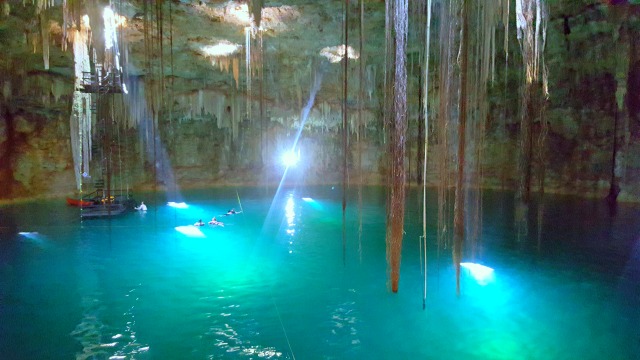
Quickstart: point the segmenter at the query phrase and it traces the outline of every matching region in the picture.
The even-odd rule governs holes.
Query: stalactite
[[[462,10],[460,15],[462,22],[460,54],[460,90],[459,107],[457,167],[454,210],[454,230],[453,259],[456,272],[456,293],[460,296],[460,265],[462,257],[462,248],[464,240],[464,215],[465,193],[464,189],[465,169],[466,121],[467,121],[468,89],[468,66],[469,34],[470,0],[462,0]]]
[[[297,105],[298,108],[303,108],[302,89],[300,84],[301,82],[299,78],[299,76],[297,72],[293,74],[294,80],[294,88],[296,97]]]
[[[616,168],[618,145],[618,135],[619,109],[618,111],[619,105],[616,103],[614,110],[614,122],[612,138],[613,138],[612,145],[612,149],[610,186],[608,194],[606,198],[611,214],[615,214],[617,206],[617,198],[620,192],[620,188],[617,182],[616,175]]]
[[[349,58],[347,54],[348,40],[349,16],[349,0],[345,0],[344,9],[344,37],[343,46],[345,50],[342,60],[343,64],[343,80],[342,125],[343,160],[342,165],[343,178],[342,185],[342,229],[343,251],[343,264],[346,263],[346,206],[347,172],[347,158],[348,154],[347,141],[348,130],[347,123],[348,79],[348,64]]]
[[[372,65],[367,65],[366,69],[367,77],[367,83],[366,83],[368,98],[369,101],[372,101],[374,92],[376,87],[376,67]]]
[[[422,140],[424,142],[422,166],[422,175],[420,180],[422,181],[422,208],[423,212],[422,221],[423,228],[422,237],[422,244],[424,264],[423,269],[424,282],[423,291],[423,309],[426,309],[427,283],[427,238],[426,234],[427,222],[427,211],[426,200],[427,184],[428,146],[429,138],[428,134],[429,124],[429,68],[430,48],[431,26],[431,10],[432,0],[427,0],[426,8],[427,14],[425,33],[425,48],[424,59],[425,63],[423,76],[424,80],[424,88],[421,87],[422,101],[421,107],[424,113],[422,115],[424,122],[423,130],[425,133]],[[419,142],[418,146],[422,145]]]
[[[226,99],[224,95],[223,95],[216,97],[216,111],[217,127],[221,129],[224,125],[223,118],[225,112],[226,104]]]
[[[169,2],[169,7],[168,11],[169,15],[169,36],[170,68],[170,73],[169,96],[169,133],[172,138],[174,134],[173,114],[174,104],[174,81],[175,77],[174,68],[173,45],[173,17],[172,2]],[[172,153],[176,153],[176,149],[174,148]],[[177,188],[174,187],[174,189],[177,193]],[[173,140],[172,144],[177,144]],[[175,196],[178,194],[174,194],[174,198]]]
[[[45,12],[44,11],[39,14],[40,31],[42,48],[44,67],[45,70],[49,70],[49,37],[50,37],[48,20]]]
[[[487,85],[493,78],[495,51],[495,28],[503,19],[505,2],[473,2],[466,0],[441,3],[439,37],[440,35],[439,78],[439,101],[435,126],[436,154],[436,162],[438,178],[438,257],[441,247],[448,247],[451,239],[450,228],[450,183],[455,185],[453,209],[453,244],[452,255],[456,273],[456,293],[460,295],[460,263],[464,254],[463,250],[465,242],[470,241],[473,254],[482,230],[482,167],[488,109]],[[458,122],[455,130],[450,123],[457,117]],[[429,99],[425,95],[425,109]],[[450,167],[455,163],[455,171]],[[427,123],[425,131],[430,130]],[[456,155],[455,162],[452,154]]]
[[[383,129],[382,137],[383,141],[387,141],[387,130],[391,123],[392,103],[392,84],[394,64],[394,44],[392,35],[393,33],[393,1],[385,1],[385,63],[383,101]]]
[[[395,35],[395,49],[394,53],[395,67],[393,82],[394,93],[393,100],[393,116],[394,120],[393,137],[390,142],[391,150],[391,192],[387,218],[388,222],[387,253],[387,258],[390,274],[391,290],[397,293],[399,282],[402,241],[403,237],[405,194],[405,185],[406,181],[404,164],[405,158],[405,139],[407,124],[407,78],[405,61],[406,53],[406,43],[408,27],[408,0],[395,0],[393,8],[393,27]]]
[[[57,103],[63,95],[65,95],[67,91],[66,90],[66,84],[61,80],[57,78],[55,79],[54,79],[51,85],[51,94],[52,94],[54,98],[54,102]]]
[[[253,18],[253,26],[258,30],[261,26],[262,13],[262,9],[264,5],[264,0],[250,0],[248,5],[248,9],[251,14],[252,14]]]
[[[232,109],[231,117],[232,142],[237,140],[238,132],[238,126],[241,119],[240,114],[239,116],[240,112],[241,105],[239,100],[235,93],[231,100],[233,111]]]
[[[83,17],[80,29],[75,29],[71,40],[73,44],[75,82],[72,107],[72,111],[70,119],[71,138],[71,142],[76,182],[76,186],[78,190],[82,191],[82,179],[89,174],[89,163],[91,159],[92,120],[91,101],[91,94],[82,92],[84,75],[86,73],[90,73],[91,69],[88,49],[88,45],[90,41],[90,26],[88,16]]]
[[[259,71],[258,77],[259,77],[259,108],[260,140],[260,165],[264,166],[266,157],[267,155],[266,150],[265,127],[265,123],[266,121],[265,116],[264,85],[265,78],[264,77],[264,55],[263,38],[262,31],[259,31],[259,63],[258,67]]]
[[[423,90],[423,84],[424,78],[422,68],[423,66],[421,62],[418,66],[418,119],[417,125],[418,127],[417,141],[416,172],[416,185],[421,186],[423,179],[422,171],[424,163],[424,147],[420,145],[425,143],[425,120],[424,116],[425,112],[424,107],[424,99],[426,95]]]
[[[232,63],[233,77],[235,81],[236,87],[236,89],[239,89],[239,59],[236,57],[234,57]]]
[[[520,149],[519,164],[521,172],[517,195],[520,202],[528,203],[530,199],[533,159],[533,124],[539,105],[540,96],[536,96],[541,78],[544,71],[541,67],[542,61],[542,55],[546,38],[546,25],[547,11],[543,0],[516,0],[516,15],[517,35],[520,44],[525,69],[525,82],[521,98],[522,106],[520,133],[521,144]]]
[[[450,149],[450,129],[449,120],[452,116],[451,111],[455,98],[453,65],[456,61],[456,55],[455,51],[458,47],[454,36],[457,32],[457,2],[445,2],[440,9],[440,20],[439,42],[440,46],[439,69],[439,82],[438,87],[440,91],[436,127],[436,134],[437,140],[435,152],[436,156],[438,178],[437,189],[438,196],[437,247],[439,257],[441,248],[447,248],[449,244],[450,233],[449,228],[449,197],[448,193],[450,182],[450,174],[449,169],[451,160]]]
[[[78,18],[79,17],[77,9],[79,5],[80,0],[63,0],[62,4],[63,12],[62,38],[61,47],[63,51],[67,51],[67,43],[71,41],[70,37],[73,31],[77,24],[81,22]],[[69,29],[72,29],[70,34]]]
[[[359,70],[358,112],[358,129],[357,136],[358,162],[358,171],[359,175],[358,188],[358,253],[361,262],[362,260],[362,237],[363,231],[362,212],[362,201],[363,199],[362,188],[364,180],[362,162],[362,148],[363,146],[360,131],[364,132],[363,108],[364,106],[364,82],[365,84],[364,61],[365,58],[363,49],[364,39],[364,0],[360,0],[359,3],[360,7],[359,18],[360,22],[359,31],[359,51],[360,55]]]
[[[252,97],[251,94],[252,88],[251,79],[252,75],[251,56],[251,27],[245,27],[245,53],[246,57],[245,60],[246,84],[246,109],[247,117],[251,119],[251,101]]]
[[[160,102],[159,107],[160,115],[158,116],[164,117],[164,113],[165,109],[164,105],[165,103],[165,97],[164,92],[165,88],[165,84],[164,49],[164,13],[163,9],[164,1],[156,1],[156,20],[158,32],[157,40],[159,43],[159,55],[160,64],[159,69],[160,75],[159,73]],[[119,65],[119,61],[115,63]]]
[[[472,257],[475,257],[478,242],[482,229],[482,203],[483,195],[482,188],[483,174],[482,163],[485,144],[486,125],[489,109],[489,101],[487,97],[487,84],[495,79],[493,73],[494,69],[493,64],[496,56],[495,49],[495,29],[502,20],[504,5],[499,1],[489,2],[471,8],[476,14],[475,19],[477,23],[473,27],[480,30],[474,32],[474,45],[470,54],[473,59],[473,69],[471,73],[475,75],[475,79],[470,82],[469,97],[470,110],[469,117],[469,124],[470,136],[467,147],[469,170],[467,175],[470,186],[469,193],[465,207],[469,214],[466,225],[467,231],[466,240],[470,243]]]

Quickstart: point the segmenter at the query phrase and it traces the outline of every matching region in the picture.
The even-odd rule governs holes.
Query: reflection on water
[[[2,207],[2,222],[8,222],[0,242],[0,353],[7,358],[113,359],[294,358],[460,358],[493,359],[605,358],[634,359],[640,352],[640,233],[640,206],[620,204],[616,218],[610,218],[606,204],[568,198],[550,199],[543,204],[532,202],[527,210],[516,213],[512,195],[488,192],[484,197],[482,236],[478,241],[479,253],[465,255],[461,298],[455,296],[455,278],[449,251],[437,252],[435,194],[428,193],[428,268],[429,293],[422,311],[422,281],[419,245],[407,241],[403,251],[400,292],[392,295],[386,287],[384,188],[364,188],[362,212],[348,206],[346,261],[342,257],[341,192],[319,187],[283,191],[281,198],[263,189],[238,189],[243,199],[243,213],[225,218],[225,227],[193,227],[193,220],[224,212],[236,199],[235,188],[185,192],[188,209],[177,209],[162,201],[150,205],[146,217],[134,212],[113,220],[79,221],[78,209],[65,207],[64,201]],[[408,202],[406,239],[417,239],[422,232],[421,213],[417,203]],[[362,218],[362,243],[358,239],[360,214]],[[198,229],[197,237],[185,229]]]

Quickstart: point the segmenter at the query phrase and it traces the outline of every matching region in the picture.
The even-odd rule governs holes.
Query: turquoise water
[[[461,295],[457,298],[449,248],[438,251],[435,239],[435,206],[429,206],[428,261],[426,310],[422,308],[424,283],[418,238],[421,233],[420,195],[409,192],[399,294],[392,294],[387,287],[385,251],[385,194],[382,188],[364,188],[360,237],[356,188],[348,195],[346,241],[342,237],[342,190],[336,186],[272,190],[261,188],[229,188],[184,192],[187,209],[170,208],[161,194],[135,194],[149,206],[147,213],[131,213],[109,220],[80,220],[79,209],[65,206],[64,200],[0,207],[0,359],[217,359],[222,358],[325,359],[640,359],[640,206],[622,204],[613,218],[601,202],[551,196],[544,205],[542,227],[537,227],[538,204],[531,204],[528,227],[515,227],[512,194],[489,192],[484,195],[482,238],[477,244],[474,258],[464,258],[494,268],[493,277],[479,282],[468,269],[463,270]],[[225,213],[231,207],[244,212],[231,216],[217,216],[226,226],[193,228],[192,223]]]

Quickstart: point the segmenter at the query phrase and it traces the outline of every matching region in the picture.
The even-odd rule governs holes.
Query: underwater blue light
[[[316,210],[322,210],[322,204],[319,202],[309,197],[303,197],[302,200],[312,208]]]
[[[494,280],[494,269],[480,264],[472,263],[465,262],[460,264],[461,266],[468,270],[477,282],[481,285],[485,285]]]
[[[37,232],[19,232],[18,234],[23,236],[29,239],[34,240],[42,241],[41,235]]]
[[[188,205],[184,202],[178,202],[180,203],[172,202],[168,202],[167,205],[176,208],[184,209],[188,208]]]
[[[25,237],[29,237],[33,235],[37,235],[39,233],[35,232],[19,232],[18,234],[25,236]]]
[[[175,227],[175,230],[187,236],[192,237],[204,238],[205,236],[203,232],[197,227],[192,225],[188,225],[190,226],[179,226]]]
[[[18,234],[27,239],[26,242],[38,245],[39,246],[44,246],[46,243],[46,237],[41,234],[37,232],[19,232]]]

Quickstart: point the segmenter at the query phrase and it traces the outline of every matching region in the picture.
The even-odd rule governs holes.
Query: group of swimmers
[[[220,226],[224,227],[224,223],[217,220],[215,216],[208,223],[209,225]],[[240,213],[233,208],[226,213],[221,216],[227,216],[236,214]],[[204,226],[205,224],[202,220],[202,218],[195,223],[194,222],[194,226]]]
[[[224,223],[217,220],[215,216],[208,223],[209,225],[220,226],[224,226]],[[135,210],[142,211],[147,211],[147,207],[144,203],[143,200],[140,205],[135,207]],[[234,210],[236,209],[232,208],[226,213],[221,216],[227,216],[236,214],[241,213]],[[202,220],[202,218],[195,223],[194,222],[194,226],[204,226],[205,224]]]
[[[214,216],[211,221],[208,222],[209,225],[219,226],[223,226],[224,228],[224,223],[217,221],[216,217]],[[205,224],[202,220],[202,218],[195,223],[194,222],[194,226],[204,226]]]

